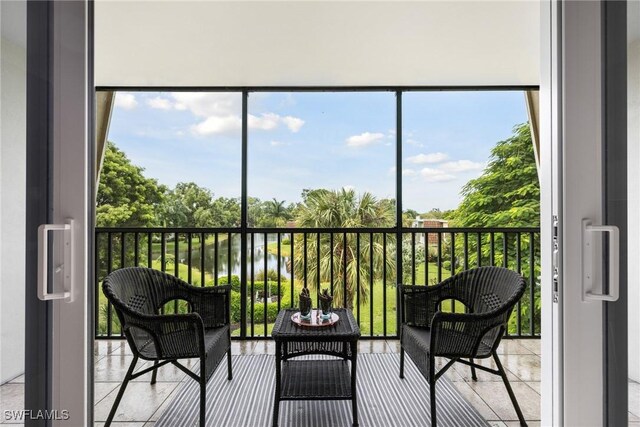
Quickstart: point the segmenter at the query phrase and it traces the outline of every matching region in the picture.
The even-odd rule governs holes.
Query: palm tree
[[[285,223],[289,216],[287,210],[285,206],[285,200],[279,201],[275,198],[270,201],[265,202],[265,211],[267,215],[271,218],[273,222],[276,226],[281,225]]]
[[[294,244],[294,273],[297,279],[304,282],[306,272],[306,282],[308,286],[315,287],[320,279],[321,284],[332,288],[335,303],[353,309],[356,297],[360,302],[367,302],[369,295],[369,285],[372,272],[374,281],[383,279],[383,264],[385,259],[383,251],[383,233],[364,233],[360,235],[358,248],[358,238],[356,233],[335,233],[332,238],[331,233],[320,233],[320,256],[318,260],[318,234],[307,234],[305,266],[305,250],[304,236],[297,235]],[[323,189],[308,192],[304,202],[299,209],[297,222],[300,227],[335,228],[357,228],[362,227],[373,228],[393,226],[395,218],[393,201],[385,200],[378,201],[370,192],[357,196],[353,190],[342,190],[332,191]],[[386,274],[385,283],[395,278],[395,268],[394,257],[391,253],[395,243],[394,237],[388,236],[387,241]],[[371,251],[373,251],[373,265],[371,269]],[[333,264],[333,282],[330,276]]]

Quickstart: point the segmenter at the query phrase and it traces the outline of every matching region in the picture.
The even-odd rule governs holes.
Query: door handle
[[[619,230],[617,226],[609,225],[592,225],[591,220],[583,219],[582,224],[582,301],[617,301],[619,297]],[[594,266],[597,261],[593,257],[594,246],[593,243],[593,237],[595,233],[608,233],[609,251],[608,267],[609,275],[609,291],[607,294],[603,293],[597,293],[593,291],[594,277]]]
[[[38,227],[38,298],[42,301],[63,299],[72,302],[73,266],[73,245],[74,223],[73,219],[69,219],[66,224],[43,224]],[[49,232],[62,231],[64,248],[63,263],[57,268],[63,272],[64,291],[52,293],[48,293],[48,281],[49,259],[48,249],[49,237]]]

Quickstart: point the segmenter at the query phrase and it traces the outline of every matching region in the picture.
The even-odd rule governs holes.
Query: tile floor
[[[114,427],[152,427],[172,400],[185,374],[170,364],[159,370],[156,386],[150,386],[148,374],[134,380],[124,395]],[[540,426],[540,340],[503,340],[499,349],[500,356],[523,412],[530,426]],[[478,382],[471,381],[469,368],[463,365],[455,365],[446,374],[466,399],[494,426],[518,426],[517,417],[500,378],[478,370]],[[125,342],[117,340],[98,341],[95,346],[95,413],[96,426],[102,426],[107,416],[132,357]],[[21,408],[24,379],[18,378],[0,387],[0,415],[7,409]],[[233,341],[232,354],[274,354],[274,347],[272,341]],[[398,341],[388,340],[361,340],[358,350],[362,353],[396,353],[399,349]],[[640,427],[640,383],[630,383],[630,424],[637,423]],[[480,362],[494,368],[493,362],[485,359]],[[0,418],[0,424],[6,421]]]

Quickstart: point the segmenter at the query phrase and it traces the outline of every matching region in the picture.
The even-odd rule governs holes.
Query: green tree
[[[307,284],[312,287],[317,284],[319,275],[320,282],[332,286],[336,303],[353,309],[357,290],[359,302],[367,302],[369,294],[368,284],[370,279],[370,271],[373,271],[374,280],[382,279],[384,258],[383,249],[383,235],[375,232],[371,243],[369,234],[362,235],[358,249],[355,234],[348,234],[346,243],[343,234],[334,235],[332,248],[330,234],[324,233],[320,236],[320,258],[318,261],[317,235],[310,234],[307,239],[306,276]],[[344,190],[333,191],[321,189],[308,191],[303,196],[304,201],[298,208],[297,224],[301,227],[337,228],[342,227],[386,227],[393,226],[395,218],[394,205],[388,200],[378,200],[368,192],[358,197],[353,190]],[[297,236],[294,243],[294,274],[298,280],[305,280],[304,243],[302,236]],[[395,279],[395,268],[394,255],[386,257],[387,276],[385,282]],[[373,251],[373,269],[370,268],[370,247]],[[333,262],[333,282],[331,285],[331,266]],[[345,258],[346,256],[346,284],[344,278]],[[361,287],[356,283],[359,272]],[[387,241],[388,251],[393,242]],[[357,259],[360,258],[359,269]],[[345,284],[347,293],[344,295]]]
[[[167,193],[165,208],[161,215],[165,226],[172,227],[209,227],[214,226],[214,216],[212,215],[213,195],[211,191],[192,182],[184,183],[182,182],[177,184],[175,188]]]
[[[241,210],[240,203],[237,198],[231,198],[219,197],[213,201],[211,208],[212,220],[213,226],[220,227],[234,227],[239,226],[240,222]]]
[[[286,221],[290,219],[290,214],[288,210],[284,200],[278,201],[275,197],[270,201],[265,202],[265,212],[275,227],[276,226],[282,226],[286,224]]]
[[[159,225],[159,219],[157,213],[164,200],[164,194],[166,187],[158,184],[157,180],[148,178],[143,175],[144,169],[131,163],[127,156],[111,142],[107,142],[106,149],[99,181],[98,191],[96,201],[96,225],[102,227],[129,226],[150,226]]]
[[[402,222],[404,227],[410,227],[413,222],[419,214],[418,212],[412,209],[406,209],[403,213],[402,218]]]
[[[468,182],[462,189],[463,200],[453,215],[456,226],[473,227],[534,227],[540,225],[540,190],[529,124],[525,123],[514,127],[514,135],[503,141],[498,142],[491,152],[489,163],[481,176]]]
[[[468,182],[462,189],[463,200],[457,209],[450,217],[454,226],[483,228],[490,227],[540,227],[540,190],[529,124],[515,125],[513,136],[497,143],[492,150],[489,162],[481,176]],[[520,235],[518,248],[518,236],[514,233],[495,233],[492,246],[490,233],[484,233],[480,242],[480,260],[478,260],[477,239],[469,239],[468,255],[469,266],[482,265],[489,265],[492,258],[495,265],[504,265],[513,270],[518,270],[517,257],[521,257],[520,269],[528,284],[532,275],[534,279],[534,297],[533,306],[536,325],[540,326],[540,291],[539,287],[540,261],[539,237],[532,243],[529,233]],[[522,327],[525,332],[530,328],[529,322],[532,305],[527,292],[521,301],[522,313]],[[461,239],[456,239],[456,253],[461,255],[464,251]],[[517,319],[514,314],[509,325],[511,332],[515,331]],[[458,259],[454,261],[458,272],[463,268],[462,262]],[[534,264],[529,265],[529,250],[533,251]]]

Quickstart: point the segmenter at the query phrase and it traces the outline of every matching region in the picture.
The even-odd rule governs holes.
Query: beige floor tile
[[[628,408],[630,412],[640,418],[640,383],[630,381],[628,390],[629,402],[629,408]]]
[[[508,427],[521,427],[519,421],[507,421],[509,422],[505,422],[505,426]],[[538,421],[527,421],[527,423],[528,427],[540,427],[541,423]]]
[[[539,394],[541,394],[541,383],[539,382],[533,382],[527,381],[526,384]]]
[[[517,421],[518,419],[504,384],[495,382],[474,382],[468,383],[471,388],[476,391],[485,402],[498,416],[502,421]],[[523,382],[513,382],[511,385],[517,400],[526,420],[540,420],[540,396]]]
[[[176,387],[178,383],[156,383],[154,386],[147,383],[134,382],[130,382],[127,387],[120,403],[118,407],[114,421],[125,422],[147,422]],[[94,417],[96,421],[105,421],[114,402],[119,388],[110,393],[100,402],[95,406]]]
[[[634,414],[630,412],[628,414],[629,422],[640,422],[640,417],[639,417]]]
[[[158,368],[156,382],[180,382],[188,375],[171,363]],[[188,369],[191,370],[200,365],[198,359],[184,359],[179,362]],[[150,383],[152,375],[152,371],[133,380],[136,382],[145,382]],[[154,363],[149,361],[137,368],[136,371],[140,371],[152,367]]]
[[[110,425],[113,427],[144,427],[146,424],[143,422],[114,422]],[[101,422],[95,422],[94,425],[96,427],[103,427],[105,423]]]
[[[4,412],[7,411],[20,411],[24,409],[24,384],[17,383],[13,384],[10,383],[0,386],[0,423],[15,424],[23,424],[23,422],[13,417],[10,412]]]
[[[401,348],[399,340],[386,340],[387,346],[391,352],[399,353]]]
[[[534,355],[530,355],[508,354],[501,357],[502,365],[523,381],[541,381],[541,357]]]
[[[231,350],[233,355],[244,355],[251,354],[252,349],[256,342],[254,341],[231,341]]]
[[[111,355],[102,359],[95,363],[94,372],[94,381],[99,382],[121,382],[124,378],[131,362],[132,362],[134,356],[122,355]],[[145,363],[139,361],[137,366],[141,366]]]
[[[506,427],[506,425],[503,421],[499,420],[487,420],[487,423],[492,427]]]
[[[260,354],[275,355],[275,342],[272,340],[257,340],[255,344],[252,349],[252,354]]]
[[[133,355],[133,353],[129,345],[126,341],[122,341],[122,345],[116,348],[114,348],[110,355],[115,355],[113,356],[120,355]]]
[[[145,423],[143,427],[154,427],[156,423],[151,421],[146,423]]]
[[[476,374],[478,381],[487,382],[502,382],[501,376],[477,369],[476,370]],[[457,363],[452,366],[460,376],[466,381],[473,382],[472,378],[471,369],[470,367],[461,363]],[[474,362],[491,369],[496,370],[497,368],[494,361],[488,357],[484,359],[475,359]],[[510,382],[520,381],[521,380],[506,368],[507,370],[507,377]],[[505,356],[500,356],[501,360]]]
[[[518,341],[520,345],[526,348],[531,351],[535,354],[537,355],[541,355],[541,340],[539,339],[520,339],[516,341]]]
[[[9,381],[9,383],[13,383],[13,384],[17,383],[20,384],[24,384],[25,380],[24,374],[22,375],[20,375]]]
[[[115,382],[96,382],[94,385],[94,405],[97,404],[115,389],[119,388],[120,384]]]
[[[461,394],[480,414],[484,419],[489,420],[498,420],[499,418],[497,415],[477,393],[465,382],[457,382],[453,384]]]
[[[523,340],[513,339],[503,339],[500,343],[497,350],[496,350],[499,355],[506,354],[534,354],[531,350],[521,344]]]
[[[105,356],[121,348],[122,345],[126,345],[126,341],[122,340],[95,340],[94,345],[94,356],[97,357],[101,356]]]
[[[363,354],[376,353],[392,353],[388,349],[387,344],[385,340],[360,340],[358,343],[358,352]]]
[[[175,398],[178,392],[184,383],[179,383],[172,391],[171,393],[162,403],[149,419],[149,422],[155,422],[159,420],[161,416],[167,408],[171,405]]]

